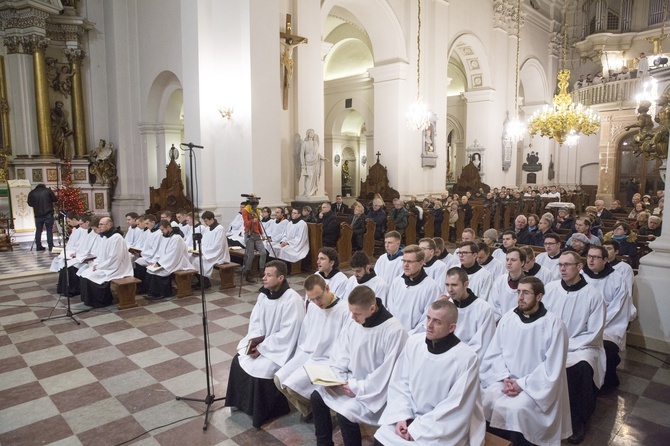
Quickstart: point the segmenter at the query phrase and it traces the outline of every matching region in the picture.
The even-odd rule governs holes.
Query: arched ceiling
[[[365,123],[363,117],[359,112],[355,110],[351,110],[344,119],[342,125],[341,130],[341,134],[345,135],[360,136],[362,128]]]

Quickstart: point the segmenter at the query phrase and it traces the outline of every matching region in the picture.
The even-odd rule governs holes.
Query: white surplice
[[[330,291],[338,297],[342,297],[346,294],[348,277],[343,273],[338,270],[331,270],[331,272],[327,277],[319,271],[314,274],[320,275],[325,281]]]
[[[402,254],[398,255],[395,259],[389,260],[388,254],[384,253],[379,257],[374,266],[374,269],[377,275],[383,279],[389,287],[391,287],[393,280],[403,274],[402,259]]]
[[[305,258],[309,251],[308,227],[306,222],[300,219],[297,223],[288,222],[284,228],[285,230],[283,236],[278,242],[273,244],[277,258],[293,263],[301,260]],[[281,245],[282,241],[288,244],[283,247]]]
[[[181,236],[173,233],[168,237],[163,237],[158,250],[154,258],[155,262],[162,267],[156,271],[147,270],[147,274],[152,274],[164,277],[169,276],[176,271],[193,270],[193,266],[189,260],[188,251],[186,244]]]
[[[505,264],[494,258],[491,255],[488,262],[484,264],[480,264],[480,266],[488,271],[492,276],[494,281],[498,277],[502,275],[506,275],[508,272],[506,268]]]
[[[569,337],[569,347],[566,367],[570,367],[581,361],[586,361],[593,370],[593,380],[598,389],[603,385],[606,366],[606,358],[603,343],[603,333],[606,315],[605,303],[602,294],[594,287],[586,283],[580,289],[574,290],[572,286],[565,290],[562,280],[557,280],[545,286],[545,294],[542,301],[548,310],[558,316],[566,326]]]
[[[344,328],[352,321],[350,316],[349,307],[346,300],[338,299],[335,304],[328,308],[322,309],[311,303],[307,307],[307,311],[302,323],[297,347],[294,356],[280,369],[275,373],[283,387],[288,387],[305,398],[309,399],[310,395],[316,388],[311,382],[303,367],[306,364],[326,363],[330,357],[331,351],[338,337]]]
[[[518,314],[513,311],[505,314],[499,322],[496,332],[481,364],[480,375],[484,389],[482,398],[486,417],[493,427],[506,430],[521,432],[529,442],[539,445],[560,445],[561,440],[571,435],[570,409],[566,373],[566,361],[569,341],[566,327],[559,318],[548,310],[545,315],[530,322],[523,322]],[[522,392],[513,398],[502,393],[505,378],[516,379]]]
[[[108,237],[103,237],[96,245],[96,259],[92,262],[92,266],[81,272],[80,276],[101,285],[114,279],[133,276],[133,269],[130,254],[126,243],[120,233],[115,233]]]
[[[380,419],[382,426],[375,434],[375,438],[386,446],[421,445],[429,446],[452,445],[483,445],[485,436],[485,422],[481,402],[477,355],[465,343],[460,342],[443,353],[435,354],[428,351],[424,334],[414,334],[408,340],[396,364],[389,384],[387,405]],[[407,430],[415,442],[406,441],[395,433],[395,423],[409,419],[413,420]]]
[[[75,253],[84,235],[87,234],[87,230],[83,229],[78,226],[73,229],[67,242],[64,247],[63,251],[59,253],[59,255],[53,259],[50,267],[50,271],[57,272],[65,266],[64,256],[67,252],[68,260],[68,267],[70,266],[69,259],[71,258],[71,254]]]
[[[478,297],[466,306],[458,306],[458,319],[455,333],[458,338],[474,350],[481,362],[488,347],[495,333],[496,327],[496,322],[491,304]]]
[[[351,292],[354,288],[360,285],[364,285],[369,287],[374,292],[376,297],[380,298],[382,302],[386,302],[388,294],[389,288],[385,281],[377,275],[373,276],[375,277],[368,278],[364,275],[363,282],[358,281],[355,276],[349,277],[347,284],[346,291],[343,297],[346,300]]]
[[[153,232],[149,231],[145,238],[144,248],[141,252],[141,256],[135,260],[136,265],[140,265],[146,267],[151,263],[155,263],[155,256],[157,255],[160,244],[163,238],[164,238],[161,231],[157,229]]]
[[[424,269],[426,272],[437,284],[441,294],[446,294],[446,279],[447,267],[445,263],[435,257],[431,259],[430,266],[428,263],[424,264]]]
[[[550,256],[545,252],[544,252],[537,255],[535,259],[535,263],[542,265],[542,267],[547,268],[554,271],[558,274],[558,265],[560,256],[560,252],[555,258],[548,257]]]
[[[226,234],[227,238],[239,242],[243,246],[245,246],[244,227],[244,221],[241,213],[238,213],[232,221]]]
[[[421,281],[412,281],[404,275],[396,278],[390,287],[385,306],[392,315],[396,317],[410,334],[414,332],[417,326],[422,325],[426,317],[428,309],[431,303],[438,299],[440,295],[440,290],[434,280],[422,272],[425,278],[421,279],[421,275],[416,278]]]
[[[224,233],[224,228],[218,224],[212,229],[211,227],[203,229],[203,234],[201,246],[203,265],[203,274],[207,277],[211,277],[214,270],[214,265],[219,264],[230,263],[230,254],[227,243],[227,239]],[[192,263],[195,270],[200,274],[200,256],[193,254]]]
[[[468,273],[468,279],[469,283],[468,287],[472,290],[475,295],[487,301],[490,301],[489,297],[492,289],[494,278],[486,269],[481,267],[477,264],[475,264],[479,269],[473,273]]]
[[[295,291],[289,288],[279,298],[271,299],[265,294],[261,292],[251,313],[247,335],[238,343],[239,363],[243,370],[252,377],[266,379],[272,379],[276,372],[289,361],[293,354],[299,337],[300,329],[305,313],[304,302],[301,296]],[[249,340],[260,336],[265,336],[264,340],[257,346],[260,356],[254,359],[245,353]]]
[[[509,311],[517,307],[518,303],[518,299],[517,290],[510,287],[508,283],[509,275],[507,274],[497,277],[491,289],[489,301],[493,310],[496,322],[500,320],[503,315]]]

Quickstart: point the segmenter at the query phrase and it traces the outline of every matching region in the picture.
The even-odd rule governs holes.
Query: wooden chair
[[[111,281],[116,287],[116,292],[118,300],[118,309],[121,310],[129,308],[137,307],[138,305],[135,298],[137,283],[141,283],[141,280],[131,276],[115,279]]]
[[[235,287],[235,279],[234,281],[235,270],[239,264],[235,263],[226,263],[224,264],[215,264],[213,267],[219,271],[220,283],[220,290],[230,289]]]
[[[173,272],[177,289],[177,298],[181,298],[190,296],[193,294],[192,287],[192,279],[196,272],[195,270],[182,270]]]
[[[337,242],[337,249],[339,257],[339,262],[340,268],[347,268],[352,255],[352,244],[353,228],[347,223],[340,223],[340,237]]]

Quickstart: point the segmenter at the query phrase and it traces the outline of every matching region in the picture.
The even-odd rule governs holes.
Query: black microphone
[[[180,146],[186,146],[190,149],[196,148],[203,149],[204,149],[204,146],[198,145],[196,145],[191,142],[189,143],[181,143]]]

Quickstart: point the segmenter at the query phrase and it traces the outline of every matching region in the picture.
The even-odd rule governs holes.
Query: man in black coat
[[[349,206],[344,203],[341,195],[337,195],[335,203],[332,204],[331,207],[336,214],[349,213]]]
[[[47,241],[50,252],[53,248],[53,237],[54,211],[53,206],[57,201],[55,194],[51,189],[40,183],[28,194],[27,202],[29,206],[33,208],[36,229],[35,236],[36,251],[44,251],[45,249],[42,245],[41,241],[42,227],[45,226],[47,234]]]
[[[340,223],[334,212],[332,212],[330,203],[327,202],[322,204],[322,213],[321,218],[317,219],[317,222],[322,224],[322,244],[326,247],[336,247],[340,234]]]

